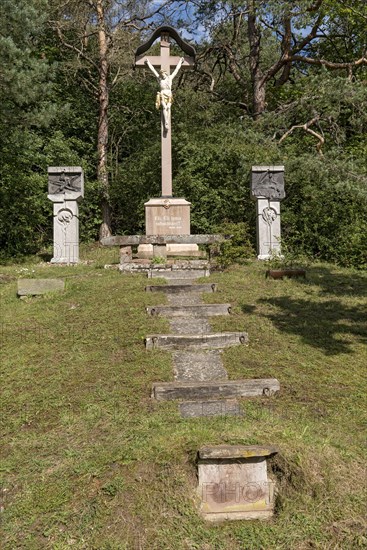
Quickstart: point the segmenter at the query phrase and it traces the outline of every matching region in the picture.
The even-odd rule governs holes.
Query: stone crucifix
[[[172,164],[171,141],[171,105],[173,100],[172,91],[172,82],[179,70],[189,68],[194,65],[196,53],[193,47],[181,39],[176,30],[168,26],[162,26],[157,29],[148,41],[137,49],[135,57],[135,66],[139,68],[149,67],[158,81],[160,88],[157,94],[156,103],[156,107],[162,109],[161,122],[161,155],[162,177],[162,197],[172,197]],[[186,55],[185,57],[170,56],[170,39],[173,39]],[[144,55],[150,48],[158,37],[160,37],[160,56],[148,56]],[[175,70],[171,73],[171,68]]]

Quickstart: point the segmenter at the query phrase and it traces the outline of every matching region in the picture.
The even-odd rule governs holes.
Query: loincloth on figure
[[[173,96],[161,91],[162,92],[157,92],[156,101],[155,105],[158,110],[161,106],[168,106],[172,104],[173,102]]]

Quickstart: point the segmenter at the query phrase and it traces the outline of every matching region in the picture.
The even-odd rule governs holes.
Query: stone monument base
[[[191,203],[182,198],[164,197],[150,199],[145,205],[146,235],[190,235],[190,209]],[[166,247],[166,255],[175,256],[202,256],[197,244],[168,244]],[[153,245],[139,245],[138,250],[138,258],[153,258]]]
[[[257,250],[258,254],[257,258],[260,260],[268,260],[274,257],[274,256],[281,257],[281,245],[280,241],[281,237],[280,218],[280,201],[268,199],[264,197],[256,197],[256,204],[257,230]]]

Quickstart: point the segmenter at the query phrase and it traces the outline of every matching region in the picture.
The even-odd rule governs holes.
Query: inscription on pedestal
[[[206,447],[200,449],[198,467],[199,481],[198,492],[201,503],[200,508],[204,518],[210,521],[220,521],[234,519],[260,519],[269,517],[273,514],[275,482],[267,476],[267,457],[274,454],[278,451],[272,447],[250,446],[224,446]]]

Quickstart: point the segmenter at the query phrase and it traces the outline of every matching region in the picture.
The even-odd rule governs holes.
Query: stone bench
[[[203,244],[208,245],[216,243],[220,243],[231,238],[231,235],[209,234],[200,234],[198,235],[137,235],[115,236],[103,238],[100,242],[104,246],[120,246],[120,255],[121,263],[130,262],[132,261],[132,246],[146,245],[148,244],[153,245],[153,256],[165,258],[167,256],[166,247],[167,244]]]

